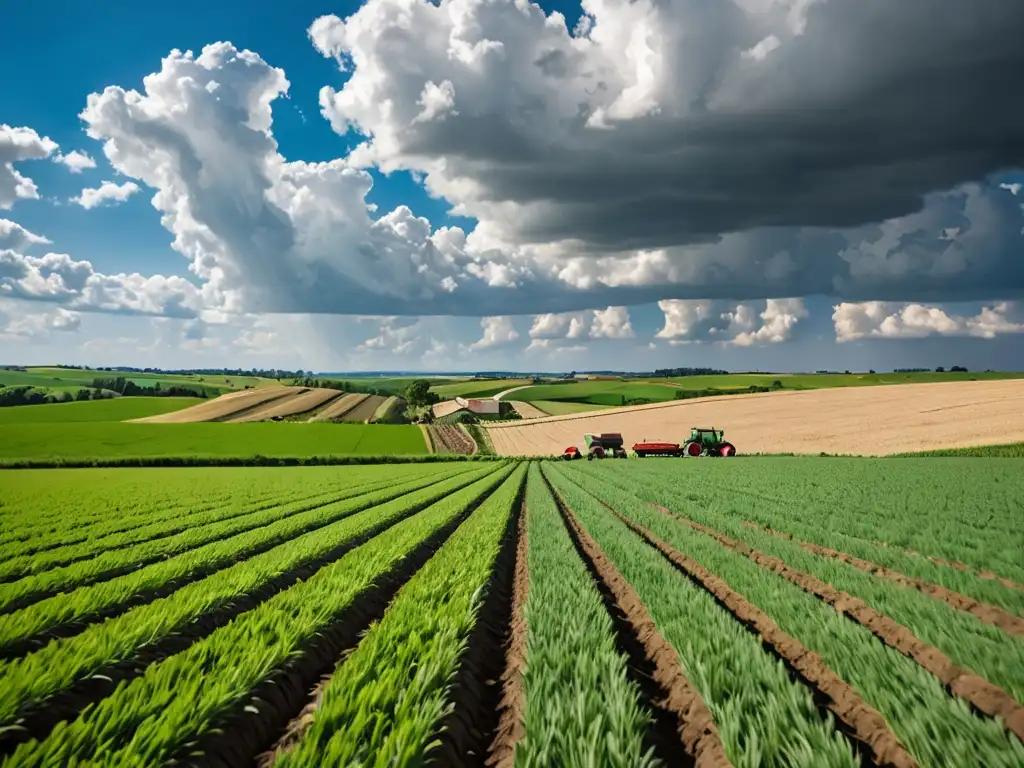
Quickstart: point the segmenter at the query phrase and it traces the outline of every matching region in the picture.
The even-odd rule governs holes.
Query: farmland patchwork
[[[1024,477],[1014,459],[900,459],[765,458],[755,461],[666,459],[620,462],[453,462],[335,467],[130,469],[6,471],[0,482],[0,766],[199,764],[229,766],[392,765],[593,766],[1021,766],[1024,760],[1024,542],[1019,519]]]

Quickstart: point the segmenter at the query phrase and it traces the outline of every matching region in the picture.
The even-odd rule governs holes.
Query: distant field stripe
[[[455,477],[367,510],[285,543],[265,553],[190,584],[163,599],[137,607],[108,621],[92,625],[76,637],[54,641],[21,659],[0,663],[0,727],[16,718],[24,718],[22,736],[45,734],[61,717],[74,717],[90,700],[97,700],[113,691],[119,682],[140,675],[147,662],[154,662],[185,649],[238,616],[316,572],[364,540],[487,475],[488,470]]]
[[[562,468],[558,471],[581,477],[588,493],[597,494],[617,512],[650,532],[676,552],[684,554],[717,577],[771,619],[781,630],[815,653],[871,707],[878,711],[914,758],[927,765],[1024,766],[1024,746],[1001,722],[970,707],[965,700],[949,694],[942,681],[899,650],[885,644],[868,628],[842,614],[830,604],[712,538],[661,513],[641,498],[648,490],[646,477],[630,493],[607,483],[593,470]],[[902,594],[920,604],[943,612],[952,620],[960,619],[1007,644],[1018,642],[1003,633],[914,593],[884,584],[890,592]],[[870,584],[878,584],[876,579],[841,564],[824,562],[835,574],[846,570]],[[936,738],[936,734],[949,734],[950,738]]]
[[[55,595],[117,577],[154,563],[166,562],[169,558],[202,548],[212,542],[228,541],[249,531],[261,531],[279,522],[288,522],[293,519],[304,520],[312,512],[360,494],[363,490],[357,489],[331,494],[329,500],[313,501],[301,501],[183,531],[174,535],[124,549],[109,550],[92,558],[57,567],[0,585],[0,612],[7,613]],[[393,485],[393,481],[383,480],[370,486],[366,492]]]
[[[788,538],[807,551],[820,556],[839,560],[876,576],[919,591],[944,602],[959,610],[969,613],[981,621],[999,628],[1014,636],[1024,636],[1024,620],[996,606],[986,604],[942,586],[911,577],[890,568],[833,549],[794,538],[768,528],[760,528],[766,532],[780,538]]]
[[[700,692],[686,676],[677,652],[661,633],[639,594],[618,569],[557,490],[552,489],[566,525],[585,560],[601,586],[612,595],[617,609],[623,614],[653,665],[652,676],[665,695],[661,705],[675,717],[678,742],[697,768],[733,765],[726,754],[718,726]],[[682,763],[677,754],[669,765]]]
[[[186,532],[196,531],[207,525],[229,521],[296,504],[306,505],[324,503],[339,499],[338,489],[320,491],[310,495],[299,495],[293,489],[268,501],[236,507],[230,506],[178,516],[165,521],[104,535],[94,535],[84,541],[31,554],[12,557],[0,564],[0,583],[6,583],[22,577],[64,566],[114,550],[150,543]],[[359,489],[382,484],[379,480],[374,483],[363,483],[351,486],[344,492],[344,497]],[[215,537],[231,534],[219,533]]]
[[[938,649],[922,641],[911,630],[869,606],[863,601],[822,581],[811,574],[792,568],[779,558],[768,555],[708,527],[674,514],[660,506],[659,511],[713,538],[722,544],[797,585],[802,589],[833,606],[839,612],[867,628],[888,646],[895,648],[936,676],[951,693],[962,698],[987,715],[1002,718],[1009,729],[1024,743],[1024,707],[999,686],[956,664]]]
[[[647,745],[652,716],[641,703],[642,687],[630,678],[629,655],[617,647],[618,634],[597,586],[575,544],[536,462],[530,468],[520,544],[524,594],[516,600],[523,613],[515,617],[522,646],[508,650],[509,667],[505,677],[506,700],[497,742],[489,764],[502,768],[512,768],[516,762],[529,765],[573,765],[584,743],[594,765],[640,768],[653,765],[653,750]],[[674,729],[674,723],[669,715],[668,729]],[[596,728],[600,733],[591,740]]]
[[[222,734],[233,743],[236,764],[292,714],[282,706],[282,698],[296,693],[304,698],[307,683],[322,674],[325,658],[328,664],[382,611],[402,582],[409,577],[408,564],[427,559],[437,537],[445,535],[512,471],[504,466],[390,529],[387,535],[376,537],[310,577],[258,606],[181,653],[149,666],[142,676],[120,687],[71,723],[57,729],[44,740],[23,743],[8,757],[7,764],[25,767],[68,763],[116,766],[164,764],[173,758],[206,751]],[[263,697],[250,703],[257,692]]]
[[[472,720],[442,732],[440,728],[450,706],[463,715],[457,701],[461,688],[456,681],[456,672],[469,662],[471,633],[481,620],[485,594],[493,594],[492,575],[504,542],[514,544],[514,533],[509,537],[509,522],[525,482],[527,466],[521,463],[499,488],[468,517],[427,563],[401,588],[379,623],[375,624],[353,652],[341,660],[323,691],[308,728],[290,750],[283,744],[272,763],[280,768],[321,764],[348,765],[370,754],[378,764],[400,764],[433,758],[446,765],[445,753],[451,749],[456,760],[474,751],[463,744],[452,751],[451,739],[472,741]],[[479,717],[485,714],[475,697],[471,697],[471,713]]]

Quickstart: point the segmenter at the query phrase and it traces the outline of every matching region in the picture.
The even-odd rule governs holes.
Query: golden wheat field
[[[486,426],[496,453],[511,456],[560,454],[569,444],[582,447],[584,433],[621,432],[627,447],[644,440],[683,441],[692,426],[721,428],[740,453],[827,453],[861,455],[884,455],[901,452],[1024,441],[1024,380],[998,381],[950,382],[734,395],[620,408],[592,414],[583,413]]]

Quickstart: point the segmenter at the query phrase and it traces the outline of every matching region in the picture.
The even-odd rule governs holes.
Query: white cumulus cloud
[[[105,181],[97,188],[84,188],[78,196],[69,199],[87,210],[106,203],[121,204],[134,194],[140,191],[140,187],[133,182],[128,181],[119,185],[110,181]]]
[[[14,164],[26,160],[46,159],[59,146],[47,137],[42,137],[33,129],[26,127],[15,127],[5,124],[0,124],[0,209],[10,209],[17,199],[39,199],[38,190],[34,182],[14,168]]]
[[[510,345],[519,338],[519,334],[516,330],[510,317],[505,316],[482,317],[480,324],[483,331],[482,337],[477,341],[471,344],[470,348],[475,350],[499,347]]]
[[[64,165],[74,174],[82,173],[84,170],[97,168],[97,165],[94,159],[86,153],[78,150],[73,150],[66,154],[58,152],[54,157],[54,161]]]
[[[943,307],[875,301],[856,303],[842,303],[834,306],[833,319],[837,341],[844,342],[866,338],[909,339],[933,336],[962,336],[990,339],[1002,334],[1024,333],[1024,307],[1014,302],[999,302],[991,306],[982,307],[977,315],[969,316],[950,314]]]

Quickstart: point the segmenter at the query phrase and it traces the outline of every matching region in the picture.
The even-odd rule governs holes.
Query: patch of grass
[[[891,458],[926,457],[972,457],[995,458],[1024,458],[1024,443],[1012,443],[1007,444],[941,449],[929,451],[894,454]]]
[[[210,423],[148,424],[113,422],[82,422],[78,423],[37,423],[27,428],[21,425],[0,425],[0,460],[86,461],[123,458],[128,459],[162,457],[214,458],[263,456],[296,458],[333,455],[420,455],[428,452],[421,431],[415,425],[396,425],[266,422],[231,424]]]
[[[777,379],[785,389],[812,389],[846,387],[874,386],[895,384],[1014,379],[1024,377],[1023,372],[921,372],[903,373],[883,372],[881,373],[793,374],[778,373],[706,375],[667,378],[658,380],[689,390],[717,389],[722,390],[743,390],[751,386],[771,387]]]
[[[568,401],[558,401],[534,400],[529,403],[549,415],[562,415],[603,410],[615,407],[614,406],[588,403],[580,403]]]
[[[0,424],[35,424],[97,422],[115,422],[167,413],[191,406],[204,401],[194,398],[133,397],[101,400],[19,406],[0,409]]]
[[[613,406],[670,401],[675,399],[677,388],[669,385],[636,381],[582,381],[570,383],[538,385],[517,392],[509,398],[527,402],[546,401],[585,403],[597,405]]]
[[[83,387],[90,388],[95,378],[108,379],[122,377],[140,386],[153,387],[158,382],[163,389],[174,386],[187,386],[196,389],[205,389],[210,394],[220,394],[249,387],[277,386],[281,383],[276,380],[252,376],[236,376],[102,371],[90,369],[71,369],[47,367],[30,367],[24,371],[0,370],[0,386],[29,385],[53,389],[57,388],[76,390]]]
[[[431,390],[443,399],[451,399],[455,397],[474,398],[480,398],[491,397],[510,388],[529,385],[532,379],[478,379],[452,384],[442,384],[433,386]]]

